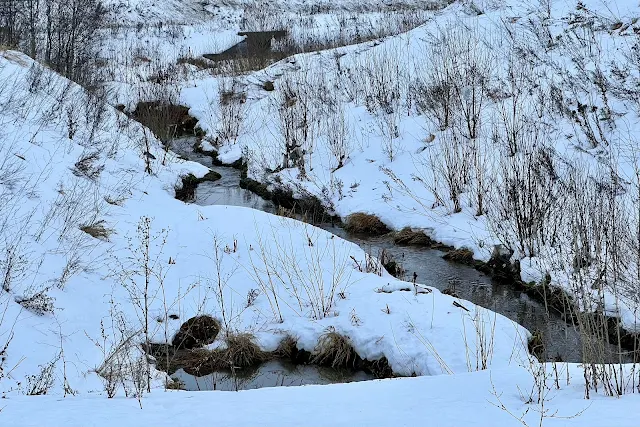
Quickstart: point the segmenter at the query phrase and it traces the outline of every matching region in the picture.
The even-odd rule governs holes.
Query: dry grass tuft
[[[85,177],[91,180],[96,180],[100,175],[105,168],[105,164],[95,164],[100,162],[100,153],[96,151],[97,152],[86,153],[81,156],[75,164],[72,171],[75,176],[81,177]]]
[[[405,228],[400,231],[394,236],[394,243],[401,245],[431,246],[433,242],[430,237],[426,235],[423,231],[414,231],[410,228]]]
[[[347,367],[353,368],[360,358],[351,344],[348,338],[338,333],[331,327],[321,336],[315,349],[311,359],[311,363],[319,365],[331,366],[332,368]]]
[[[286,335],[280,342],[277,349],[274,353],[275,356],[279,358],[285,358],[290,359],[294,357],[298,352],[297,345],[297,340],[290,335]]]
[[[351,233],[360,233],[374,235],[382,235],[391,231],[379,218],[374,215],[363,213],[355,213],[348,216],[345,225],[345,230]]]
[[[472,251],[467,248],[462,248],[458,249],[451,250],[442,257],[445,259],[454,262],[469,265],[474,265],[474,255],[473,251]]]
[[[254,366],[268,360],[268,354],[261,350],[259,346],[256,344],[254,335],[250,333],[241,333],[239,334],[230,334],[225,337],[225,341],[227,348],[223,350],[223,359],[228,362],[231,367],[240,368]]]
[[[186,390],[186,387],[184,383],[179,379],[175,378],[171,378],[171,380],[167,380],[165,383],[165,389],[170,390]]]
[[[108,240],[109,237],[113,230],[106,228],[104,224],[106,223],[103,219],[92,224],[88,224],[80,226],[80,230],[86,233],[95,238],[103,240]]]

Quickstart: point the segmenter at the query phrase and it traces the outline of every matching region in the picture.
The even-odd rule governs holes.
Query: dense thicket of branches
[[[104,16],[104,9],[99,0],[0,0],[0,45],[21,50],[36,59],[44,61],[54,70],[71,79],[83,83],[88,81],[90,66],[94,61],[98,31]]]

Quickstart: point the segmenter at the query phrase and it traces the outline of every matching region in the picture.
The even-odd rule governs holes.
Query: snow
[[[290,187],[298,196],[315,195],[331,210],[342,217],[361,211],[374,214],[394,230],[409,227],[425,229],[433,239],[454,247],[471,249],[478,260],[488,260],[496,244],[513,243],[514,238],[499,219],[489,220],[490,215],[477,215],[474,182],[460,194],[461,212],[455,212],[441,176],[434,172],[449,141],[433,122],[416,111],[408,87],[427,67],[420,58],[428,56],[430,43],[444,34],[466,34],[478,48],[475,55],[492,54],[493,84],[497,90],[508,91],[509,30],[521,35],[521,49],[535,52],[536,63],[523,66],[531,67],[538,85],[531,85],[530,105],[535,105],[535,96],[546,96],[559,86],[569,106],[580,102],[614,111],[613,124],[603,131],[609,143],[594,148],[573,120],[550,114],[538,119],[558,173],[564,177],[576,169],[586,171],[594,180],[606,180],[605,165],[612,163],[627,188],[626,200],[632,205],[636,179],[633,159],[637,158],[632,140],[638,131],[636,116],[625,112],[636,109],[629,101],[610,93],[605,104],[594,87],[576,83],[585,78],[574,44],[581,34],[576,28],[580,22],[590,22],[595,29],[590,56],[583,60],[588,74],[600,68],[610,81],[615,81],[620,70],[628,68],[625,55],[630,53],[632,24],[640,13],[635,2],[598,1],[577,4],[573,2],[551,2],[549,18],[539,6],[513,2],[475,2],[485,13],[478,15],[470,11],[470,2],[453,4],[445,9],[427,14],[425,25],[402,35],[322,52],[296,55],[260,71],[236,78],[248,94],[249,104],[242,113],[246,117],[240,137],[219,149],[225,162],[231,162],[244,155],[249,162],[249,175],[259,181]],[[305,174],[293,167],[274,173],[267,172],[281,169],[284,147],[279,110],[281,91],[285,86],[300,87],[312,109],[311,136],[304,146]],[[493,129],[500,124],[500,109],[508,105],[508,100],[488,101],[482,110],[482,129],[474,149],[482,153],[488,188],[486,198],[488,206],[504,196],[496,191],[502,160],[506,155],[492,140]],[[558,249],[542,245],[535,257],[516,249],[515,257],[521,260],[523,280],[539,281],[549,272],[555,284],[575,293],[568,270],[571,266]],[[220,78],[206,77],[184,85],[180,97],[210,136],[216,134],[222,116],[212,101],[218,92]],[[637,328],[637,302],[629,290],[622,295],[619,290],[605,289],[604,294],[606,312],[621,318],[625,327],[633,331]],[[397,77],[400,99],[395,101],[392,114],[382,114],[372,104],[385,85],[392,86]],[[330,148],[329,139],[341,125],[345,130],[346,160],[344,166],[336,170],[337,161]],[[546,51],[537,44],[536,28],[549,28],[548,38],[558,42]],[[276,80],[276,91],[267,93],[259,87],[266,80]],[[389,139],[390,122],[397,126],[398,138]],[[609,30],[618,22],[625,24],[620,30]],[[549,226],[560,220],[551,217]]]
[[[4,251],[12,251],[26,261],[15,264],[3,298],[6,310],[0,336],[11,339],[5,365],[12,368],[0,386],[8,393],[32,393],[39,381],[23,379],[55,360],[51,393],[60,393],[64,384],[76,392],[100,391],[102,386],[94,371],[119,343],[148,318],[141,309],[144,263],[144,228],[149,230],[150,281],[148,311],[150,340],[160,342],[169,341],[182,322],[200,313],[212,314],[224,321],[227,331],[253,332],[264,350],[274,350],[286,333],[297,338],[299,347],[312,352],[323,332],[332,329],[348,337],[359,355],[372,361],[384,356],[398,375],[433,375],[474,370],[483,365],[502,367],[526,359],[528,332],[508,319],[466,301],[458,300],[465,309],[454,306],[455,299],[432,288],[399,281],[386,273],[381,276],[359,271],[367,256],[358,246],[310,225],[246,208],[226,206],[196,206],[173,199],[173,187],[186,172],[202,176],[208,171],[203,166],[181,160],[163,149],[148,131],[109,106],[91,134],[83,109],[91,106],[89,97],[79,88],[35,64],[25,56],[11,51],[3,53],[0,64],[3,80],[12,83],[1,99],[7,104],[2,116],[5,135],[9,135],[5,158],[18,156],[19,172],[11,185],[3,183],[3,217],[9,226],[3,230]],[[56,309],[41,315],[22,308],[16,299],[45,294]],[[78,228],[101,223],[110,233],[100,239],[92,238]],[[100,153],[85,174],[79,172],[78,160],[93,152]],[[29,100],[27,111],[8,104],[8,98]],[[155,159],[150,161],[151,174],[145,174],[146,143]],[[259,297],[248,307],[247,294],[258,290]],[[42,72],[41,86],[31,84],[35,72]],[[4,258],[4,268],[9,268],[10,258]]]
[[[540,425],[540,409],[545,411],[544,426],[624,427],[636,426],[640,410],[637,394],[625,395],[618,399],[596,396],[590,400],[583,400],[577,368],[572,365],[573,384],[551,392],[544,407],[524,404],[517,387],[526,394],[533,386],[529,372],[520,368],[485,371],[459,375],[382,380],[335,385],[269,388],[237,392],[155,392],[142,400],[142,410],[136,400],[117,398],[109,401],[99,396],[70,397],[62,399],[51,396],[11,398],[3,401],[2,417],[12,425],[42,427],[66,425],[83,425],[95,427],[151,425],[189,426],[214,422],[227,426],[261,425],[267,427],[321,426],[342,427],[361,425],[418,427],[426,424],[441,427],[454,427],[466,425],[493,427],[497,425],[506,427],[524,425],[518,420],[526,410],[525,425]],[[515,418],[496,406],[500,404],[493,391]]]
[[[202,178],[209,170],[165,151],[150,131],[90,94],[19,53],[0,50],[0,265],[4,276],[0,300],[0,350],[9,342],[0,371],[1,419],[9,425],[167,425],[190,425],[214,420],[224,425],[425,425],[505,425],[539,424],[540,411],[547,415],[545,425],[637,425],[639,407],[633,384],[625,385],[625,394],[617,399],[592,390],[591,399],[585,401],[583,366],[560,364],[571,371],[571,383],[555,387],[552,365],[539,364],[526,355],[529,332],[505,317],[423,285],[362,271],[368,256],[355,245],[308,224],[241,207],[189,205],[174,199],[174,188],[188,172]],[[451,203],[438,204],[432,190],[414,183],[419,175],[427,183],[434,182],[428,154],[439,155],[447,141],[441,131],[408,104],[406,83],[419,72],[427,41],[444,28],[474,28],[473,35],[484,41],[477,48],[504,54],[505,23],[540,23],[539,6],[505,1],[457,2],[443,10],[425,12],[425,25],[401,35],[317,53],[295,55],[265,69],[228,79],[187,64],[173,69],[179,58],[219,52],[235,44],[248,1],[229,2],[108,0],[114,26],[103,35],[107,99],[132,109],[139,100],[153,100],[157,88],[150,79],[159,70],[170,70],[169,86],[209,135],[202,147],[210,149],[221,122],[220,90],[235,83],[248,94],[242,113],[247,119],[238,139],[216,147],[224,163],[246,157],[251,178],[293,188],[298,195],[313,194],[340,216],[363,211],[377,215],[392,228],[417,227],[443,243],[472,249],[477,258],[486,260],[499,239],[485,215],[476,216],[472,192],[462,193],[462,211],[454,213]],[[238,392],[177,392],[161,390],[165,376],[154,370],[153,390],[140,401],[125,398],[122,388],[114,399],[105,398],[104,385],[95,371],[130,335],[136,339],[126,356],[139,359],[143,320],[151,319],[150,338],[156,342],[168,341],[187,318],[204,313],[215,315],[232,332],[252,332],[263,350],[273,350],[287,334],[296,338],[300,347],[312,352],[322,334],[332,329],[347,337],[361,357],[374,360],[385,356],[396,374],[417,377],[324,386],[286,387]],[[281,164],[283,148],[278,113],[282,86],[297,84],[332,107],[319,114],[314,144],[306,155],[306,177],[293,167],[269,174]],[[551,124],[555,155],[590,170],[609,157],[632,158],[633,149],[623,143],[637,133],[637,119],[626,114],[615,118],[617,130],[606,132],[613,148],[592,148],[567,120]],[[324,4],[302,0],[272,2],[286,19],[301,15],[292,32],[307,26],[327,35],[342,25],[334,13],[364,13],[373,22],[385,19],[385,4],[344,1]],[[639,12],[636,2],[583,1],[588,12],[576,13],[574,2],[551,2],[550,38],[566,37],[576,15],[594,20],[603,30],[618,20],[631,23]],[[403,81],[396,117],[382,117],[368,108],[378,84],[365,73],[368,69]],[[573,66],[568,51],[550,49],[534,72],[547,84],[579,79],[581,68]],[[598,53],[587,66],[624,62],[620,53],[633,29],[596,32]],[[524,280],[538,280],[558,254],[543,250],[536,258],[520,254]],[[619,315],[628,328],[636,324],[634,300],[606,293],[606,312]],[[327,139],[343,125],[349,146],[344,166],[338,169]],[[535,384],[533,370],[543,368],[548,376],[544,409],[526,396]],[[149,227],[150,284],[147,316],[141,305],[144,276],[144,230]],[[495,173],[499,154],[484,133],[479,146],[496,157],[488,168]],[[79,228],[105,226],[107,235],[95,239]],[[633,177],[633,163],[627,159],[617,170],[623,177]],[[569,100],[584,100],[593,95],[562,88]],[[630,111],[628,100],[611,99],[614,111]],[[45,313],[18,304],[26,298],[39,302]],[[553,278],[566,287],[571,279],[554,269]],[[388,139],[389,118],[396,124],[399,137]],[[277,91],[265,92],[260,85],[267,80],[275,81]],[[496,62],[496,73],[505,73],[506,63]],[[249,305],[247,295],[258,290],[259,297]],[[489,120],[497,108],[494,104],[484,114]],[[409,181],[411,194],[397,183]]]

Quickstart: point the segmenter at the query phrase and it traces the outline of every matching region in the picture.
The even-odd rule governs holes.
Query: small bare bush
[[[339,106],[338,109],[334,114],[330,115],[327,124],[327,128],[328,144],[334,163],[332,166],[332,170],[337,170],[343,167],[346,161],[350,156],[352,149],[348,132],[348,124],[345,118],[344,112]]]
[[[85,177],[91,180],[96,180],[104,169],[106,165],[102,164],[96,164],[100,159],[100,152],[92,152],[90,153],[83,154],[75,164],[73,171],[74,175],[78,176]]]
[[[430,150],[429,157],[430,168],[435,176],[435,181],[443,184],[447,192],[452,205],[452,212],[457,213],[462,211],[462,206],[461,195],[466,189],[471,179],[471,170],[473,158],[473,154],[467,141],[458,131],[452,129],[442,133],[437,145],[438,150]],[[438,199],[438,190],[433,190],[434,193]]]
[[[27,395],[33,396],[36,395],[46,395],[54,384],[55,382],[55,370],[57,363],[60,359],[61,356],[59,352],[50,362],[39,366],[41,372],[31,375],[27,375]]]
[[[216,134],[218,144],[235,144],[240,135],[244,118],[246,99],[246,93],[242,92],[238,80],[234,79],[221,79],[218,87],[219,97],[219,103],[218,126]]]

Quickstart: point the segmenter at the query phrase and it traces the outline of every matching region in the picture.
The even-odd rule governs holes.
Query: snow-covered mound
[[[170,341],[182,322],[198,314],[210,314],[219,319],[228,331],[254,333],[263,349],[272,351],[286,334],[296,337],[299,346],[312,352],[322,334],[330,328],[348,337],[360,356],[372,360],[386,356],[395,373],[429,375],[505,366],[525,356],[528,332],[506,318],[433,289],[366,272],[367,255],[356,246],[308,224],[244,208],[220,206],[201,207],[174,200],[174,189],[183,174],[205,175],[208,168],[178,159],[172,152],[166,152],[150,132],[115,109],[104,104],[100,93],[90,93],[14,51],[0,52],[0,138],[0,237],[1,295],[0,349],[4,348],[0,381],[1,390],[32,394],[100,391],[103,385],[94,370],[122,360],[122,352],[140,362],[139,345],[147,337],[156,342]]]

